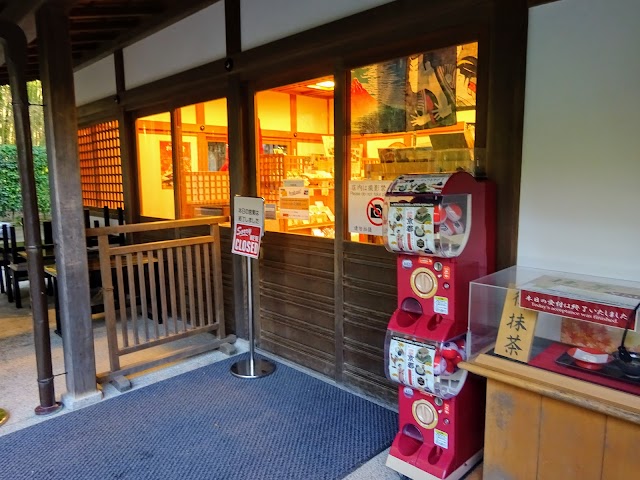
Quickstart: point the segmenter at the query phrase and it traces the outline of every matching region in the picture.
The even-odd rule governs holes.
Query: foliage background
[[[15,143],[15,129],[13,116],[12,99],[9,85],[0,85],[0,218],[14,220],[22,215],[22,203],[21,190],[17,162],[17,149]],[[27,89],[29,104],[29,112],[32,137],[34,169],[39,212],[45,217],[49,215],[51,210],[48,177],[48,167],[45,146],[43,102],[41,85],[39,81],[27,82]]]
[[[17,149],[16,145],[0,145],[0,217],[14,219],[16,215],[21,215],[22,211],[22,200],[19,173],[17,163]],[[34,173],[38,203],[38,208],[41,215],[49,216],[51,209],[48,176],[48,167],[46,151],[44,147],[36,146],[33,150]]]

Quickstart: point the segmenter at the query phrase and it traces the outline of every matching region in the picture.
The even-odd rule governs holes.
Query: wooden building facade
[[[378,242],[354,240],[348,229],[349,154],[359,136],[352,129],[351,78],[356,67],[469,43],[477,44],[477,81],[474,148],[486,155],[486,175],[498,185],[498,266],[508,266],[515,262],[518,218],[517,209],[521,151],[528,5],[524,2],[492,0],[470,1],[361,1],[352,5],[358,12],[351,15],[346,7],[336,20],[252,47],[241,34],[249,32],[247,23],[252,2],[220,1],[175,25],[172,39],[178,51],[194,45],[178,43],[190,24],[203,29],[208,20],[225,32],[222,45],[210,46],[218,59],[156,80],[135,85],[146,77],[138,64],[145,52],[154,51],[160,60],[164,43],[160,32],[131,47],[116,49],[106,64],[98,62],[76,72],[75,82],[88,82],[94,69],[101,69],[115,80],[114,93],[78,106],[79,138],[95,138],[89,145],[81,142],[80,159],[85,172],[98,171],[94,185],[83,180],[86,194],[92,201],[124,206],[129,222],[191,215],[181,200],[188,186],[176,179],[169,209],[175,216],[150,213],[142,186],[151,182],[140,163],[143,135],[153,131],[174,145],[169,160],[175,171],[181,168],[181,150],[184,154],[187,135],[205,134],[221,134],[228,144],[229,170],[228,206],[233,195],[261,195],[258,158],[265,142],[283,143],[283,137],[273,138],[273,131],[258,125],[259,94],[313,79],[331,77],[335,82],[327,129],[335,140],[332,211],[335,217],[333,238],[268,231],[264,239],[263,254],[253,278],[258,347],[328,376],[339,383],[389,401],[395,394],[383,371],[386,324],[396,306],[395,259]],[[241,260],[230,254],[230,228],[223,228],[223,258],[227,330],[243,337],[247,330],[245,307],[248,290]],[[210,102],[226,100],[227,118],[224,127],[211,127],[203,120]],[[301,150],[305,136],[291,128],[293,146]],[[155,205],[166,191],[157,190],[149,195]],[[189,146],[191,152],[203,149],[196,139]],[[192,122],[186,108],[196,105]],[[88,85],[79,83],[75,91],[86,91]]]

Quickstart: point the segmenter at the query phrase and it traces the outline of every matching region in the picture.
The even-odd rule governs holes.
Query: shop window
[[[182,155],[179,179],[181,187],[178,192],[181,218],[189,218],[202,215],[229,215],[230,195],[228,142],[227,129],[227,106],[225,98],[183,107],[176,111],[177,122],[180,126]]]
[[[114,120],[83,128],[78,131],[78,144],[83,206],[88,207],[102,208],[106,206],[111,209],[124,208],[124,201],[119,130],[118,121]]]
[[[174,183],[171,130],[171,117],[169,112],[165,112],[140,118],[136,120],[139,178],[140,214],[145,217],[172,219],[176,219],[174,195],[175,187]]]
[[[388,185],[399,175],[411,173],[451,173],[461,169],[475,174],[476,159],[474,149],[475,136],[478,47],[476,42],[411,55],[353,69],[351,73],[350,103],[351,123],[348,195],[348,228],[352,241],[382,244],[382,199]]]
[[[166,219],[189,218],[200,215],[228,215],[230,199],[227,130],[227,113],[226,98],[178,108],[174,113],[175,119],[181,133],[177,140],[180,145],[174,145],[171,134],[171,114],[167,112],[140,118],[136,122],[140,179],[140,200],[141,216]],[[174,161],[174,147],[181,152]]]
[[[266,210],[265,230],[332,238],[335,236],[334,197],[333,77],[324,77],[260,92],[256,96],[256,110],[258,119],[257,156],[258,194],[265,198]]]

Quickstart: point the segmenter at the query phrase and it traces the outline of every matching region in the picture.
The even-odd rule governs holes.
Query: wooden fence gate
[[[155,222],[86,229],[86,236],[98,238],[99,266],[105,313],[110,367],[110,371],[97,374],[98,382],[103,383],[165,363],[219,348],[231,353],[235,335],[225,336],[219,223],[228,221],[228,217],[205,217],[193,219]],[[119,362],[122,356],[206,332],[212,333],[211,340],[202,345],[191,345],[124,366]],[[209,226],[209,235],[180,238],[180,228]],[[113,245],[109,240],[122,238],[122,234],[134,242],[124,245]],[[144,236],[162,239],[157,241],[135,242]],[[161,238],[179,237],[168,241]]]

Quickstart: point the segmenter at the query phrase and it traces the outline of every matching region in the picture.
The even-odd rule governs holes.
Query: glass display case
[[[640,282],[635,282],[515,266],[470,282],[469,327],[467,346],[471,360],[481,354],[496,356],[640,396],[640,316],[638,309],[640,302]]]

